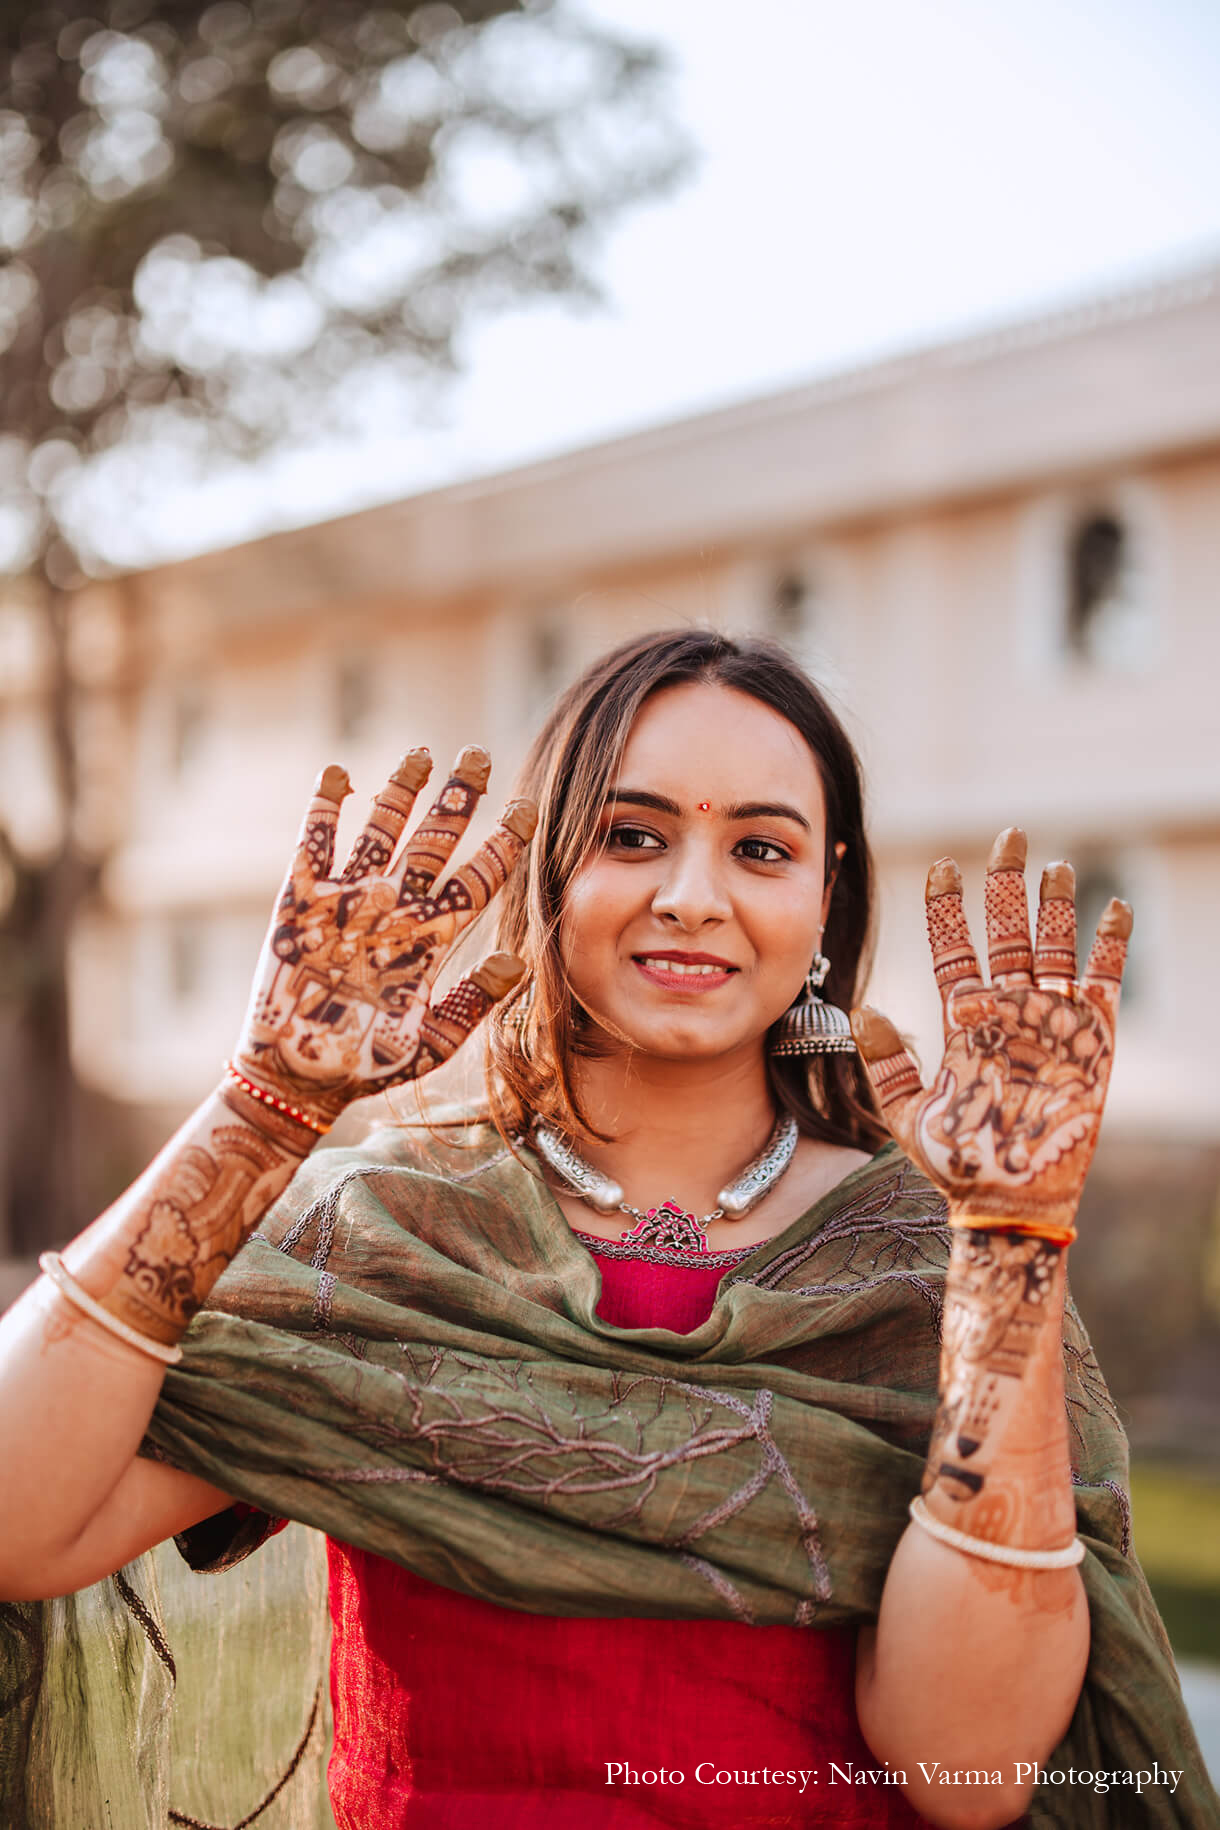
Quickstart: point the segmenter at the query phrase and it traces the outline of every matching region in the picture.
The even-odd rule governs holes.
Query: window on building
[[[771,590],[767,617],[768,633],[776,640],[788,647],[799,647],[808,635],[812,598],[812,590],[807,574],[794,568],[787,568],[778,575]]]
[[[1146,656],[1148,629],[1147,605],[1140,587],[1129,523],[1111,509],[1093,509],[1077,518],[1069,533],[1066,556],[1065,639],[1069,652],[1091,662],[1122,667],[1138,665]]]
[[[178,1005],[194,1003],[201,995],[204,988],[205,956],[205,936],[203,922],[195,915],[179,915],[172,918],[169,927],[169,989],[172,1000]]]
[[[195,765],[203,750],[207,725],[207,706],[203,690],[195,684],[182,684],[175,690],[171,706],[169,737],[170,766],[176,776],[181,777]]]
[[[337,739],[344,741],[356,741],[366,734],[374,703],[374,682],[372,665],[364,655],[350,655],[342,658],[336,670],[334,686],[334,723]]]
[[[568,666],[568,648],[561,614],[554,608],[535,613],[530,622],[528,632],[528,688],[530,704],[536,715],[547,711],[567,682]]]

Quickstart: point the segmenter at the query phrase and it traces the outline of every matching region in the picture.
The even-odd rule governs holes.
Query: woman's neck
[[[672,1062],[625,1052],[598,1059],[581,1058],[574,1073],[576,1094],[593,1129],[608,1135],[610,1142],[579,1146],[588,1161],[623,1187],[628,1203],[649,1205],[672,1197],[703,1213],[715,1206],[719,1190],[733,1180],[764,1147],[777,1119],[760,1050],[710,1062]]]

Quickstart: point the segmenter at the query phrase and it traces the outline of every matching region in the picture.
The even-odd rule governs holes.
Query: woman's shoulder
[[[345,1282],[359,1283],[370,1265],[380,1265],[379,1275],[388,1275],[391,1264],[415,1277],[431,1252],[449,1259],[466,1257],[477,1243],[498,1240],[511,1220],[528,1227],[537,1203],[531,1199],[535,1186],[509,1143],[475,1112],[463,1123],[382,1126],[345,1145],[316,1149],[263,1220],[248,1245],[218,1281],[211,1306],[250,1312],[250,1285],[283,1278],[287,1259]]]
[[[847,1177],[843,1190],[841,1230],[866,1234],[880,1245],[887,1237],[896,1243],[896,1262],[910,1246],[929,1269],[933,1264],[947,1270],[950,1236],[946,1197],[893,1139],[876,1151],[858,1176]]]
[[[877,1211],[891,1214],[905,1222],[922,1223],[934,1228],[944,1228],[947,1220],[946,1198],[893,1139],[889,1139],[873,1152],[844,1149],[842,1153],[842,1174],[833,1191],[836,1203],[854,1212]]]
[[[907,1280],[916,1273],[942,1281],[948,1258],[949,1236],[944,1196],[892,1140],[870,1155],[853,1152],[843,1158],[844,1173],[813,1203],[796,1227],[775,1240],[764,1271],[751,1276],[752,1282],[804,1290],[817,1284],[848,1288],[863,1282]]]
[[[303,1164],[258,1231],[264,1242],[281,1246],[322,1209],[337,1211],[368,1194],[378,1206],[390,1206],[400,1219],[423,1202],[434,1208],[439,1197],[445,1208],[500,1191],[501,1182],[515,1186],[521,1175],[516,1150],[493,1125],[484,1107],[449,1107],[430,1111],[417,1122],[370,1122],[362,1126],[345,1123],[338,1142],[318,1147]]]
[[[341,1120],[330,1140],[308,1158],[297,1179],[330,1181],[363,1168],[388,1168],[437,1175],[461,1170],[510,1148],[496,1128],[484,1102],[454,1100],[432,1105],[409,1117],[388,1116],[382,1102],[365,1102],[372,1110],[357,1106]]]

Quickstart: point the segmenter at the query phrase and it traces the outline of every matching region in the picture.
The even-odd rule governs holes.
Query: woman
[[[423,824],[400,843],[429,759],[404,758],[340,873],[332,860],[344,772],[324,771],[269,934],[243,1034],[223,1083],[131,1192],[70,1247],[3,1323],[2,1593],[56,1595],[93,1581],[173,1533],[198,1565],[223,1566],[289,1515],[330,1533],[336,1723],[331,1795],[339,1824],[962,1824],[1107,1821],[1100,1771],[1177,1773],[1138,1788],[1149,1823],[1202,1823],[1211,1805],[1163,1640],[1126,1542],[1122,1438],[1075,1318],[1063,1319],[1065,1253],[1106,1090],[1129,912],[1112,903],[1078,981],[1070,869],[1050,867],[1030,941],[1019,833],[1001,834],[986,877],[991,988],[984,987],[950,860],[929,876],[929,936],[945,1003],[946,1059],[929,1092],[887,1020],[855,1011],[856,1056],[834,1017],[854,997],[870,924],[871,880],[855,757],[829,707],[779,649],[693,631],[650,636],[610,654],[568,692],[533,750],[520,799],[463,870],[445,870],[488,778],[485,753],[466,750]],[[502,998],[490,1030],[491,1127],[471,1119],[301,1161],[351,1100],[430,1072]],[[430,1009],[429,990],[449,947],[505,883],[498,952]]]

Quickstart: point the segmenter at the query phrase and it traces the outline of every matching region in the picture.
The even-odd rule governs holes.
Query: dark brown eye
[[[758,838],[742,840],[737,848],[738,852],[756,862],[775,863],[789,861],[790,855],[785,849],[774,842]]]
[[[659,849],[662,843],[656,835],[643,827],[627,824],[619,824],[612,827],[607,836],[607,847],[625,851],[642,851]]]

